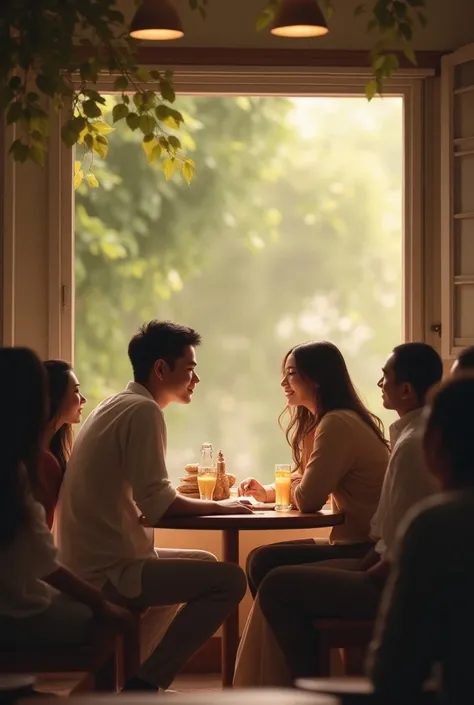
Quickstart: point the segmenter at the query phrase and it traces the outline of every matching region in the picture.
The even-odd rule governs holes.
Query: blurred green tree
[[[341,347],[353,376],[375,413],[382,413],[376,383],[383,360],[401,337],[402,100],[391,98],[370,103],[356,98],[314,99],[195,97],[182,99],[190,128],[187,147],[193,149],[193,133],[199,130],[198,177],[190,188],[179,182],[166,182],[137,156],[131,135],[117,131],[110,136],[116,143],[105,163],[94,167],[103,188],[80,190],[77,196],[76,252],[77,256],[76,367],[91,404],[121,387],[130,376],[126,350],[128,339],[140,323],[152,317],[167,317],[197,327],[205,342],[199,354],[199,371],[204,382],[194,396],[192,409],[177,407],[167,410],[170,434],[170,463],[176,477],[182,464],[196,457],[201,441],[209,440],[225,450],[231,469],[241,475],[252,472],[269,479],[274,462],[285,462],[289,453],[276,419],[284,403],[278,383],[282,356],[293,344],[314,338],[330,339]]]

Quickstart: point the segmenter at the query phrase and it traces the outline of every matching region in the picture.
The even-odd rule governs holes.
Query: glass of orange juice
[[[276,498],[275,511],[287,511],[291,510],[291,465],[287,464],[277,464],[275,467],[275,494]]]
[[[212,500],[214,491],[216,486],[217,476],[217,469],[214,467],[204,467],[200,466],[198,469],[198,474],[197,478],[199,491],[201,500]]]

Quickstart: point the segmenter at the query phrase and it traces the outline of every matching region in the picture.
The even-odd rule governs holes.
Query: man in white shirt
[[[395,410],[400,418],[390,428],[392,450],[381,495],[380,503],[372,524],[375,546],[361,562],[353,559],[327,561],[312,565],[289,566],[275,569],[264,579],[259,592],[261,608],[282,650],[292,679],[317,676],[318,634],[312,623],[319,618],[352,618],[369,619],[375,617],[383,587],[390,569],[396,533],[408,510],[439,488],[425,465],[422,448],[423,410],[428,391],[442,379],[442,361],[434,349],[423,343],[408,343],[396,347],[385,363],[382,377],[379,383],[385,408]]]
[[[184,605],[176,615],[153,653],[143,662],[139,673],[126,683],[126,690],[147,690],[166,689],[187,661],[215,632],[244,596],[246,585],[244,572],[237,566],[216,561],[215,557],[203,551],[176,551],[154,548],[153,529],[146,527],[139,519],[143,514],[149,527],[156,525],[162,517],[219,514],[250,513],[250,508],[238,502],[218,502],[194,500],[177,495],[169,480],[166,465],[166,428],[163,411],[171,402],[189,404],[199,379],[196,373],[196,348],[200,343],[200,337],[194,330],[168,322],[150,321],[132,338],[128,351],[134,374],[134,382],[129,383],[124,391],[106,399],[89,416],[77,437],[60,494],[57,516],[58,541],[60,560],[74,572],[103,591],[109,599],[132,608],[163,607]]]

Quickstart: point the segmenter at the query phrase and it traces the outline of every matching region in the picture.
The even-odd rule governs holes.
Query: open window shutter
[[[463,347],[474,344],[474,44],[470,44],[443,58],[441,82],[441,280],[442,312],[442,352],[444,358],[456,356]]]

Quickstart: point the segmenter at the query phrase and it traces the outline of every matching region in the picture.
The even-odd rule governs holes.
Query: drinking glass
[[[291,465],[287,464],[277,464],[275,467],[275,492],[276,498],[275,511],[287,511],[291,510]]]
[[[212,500],[217,480],[217,469],[212,467],[198,467],[198,486],[201,500]]]

